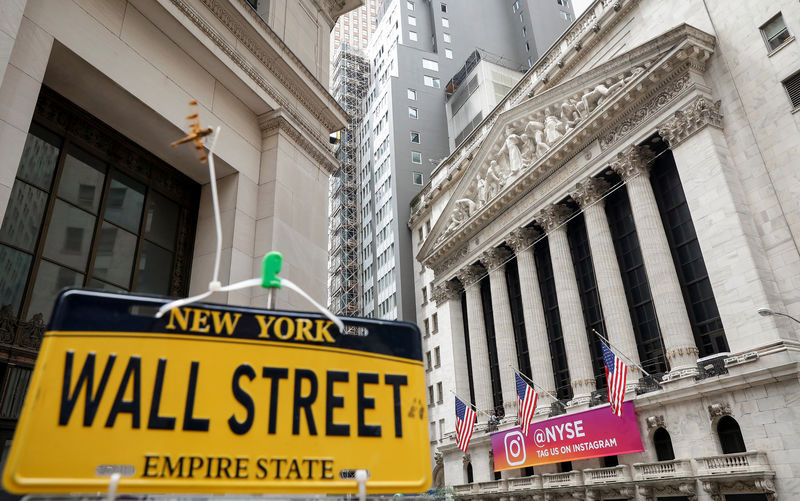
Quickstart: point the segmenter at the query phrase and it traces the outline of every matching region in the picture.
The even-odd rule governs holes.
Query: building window
[[[791,102],[794,109],[800,109],[800,72],[797,72],[792,76],[782,82],[786,90]]]
[[[422,305],[423,305],[427,304],[428,300],[427,287],[425,286],[421,288],[422,298]]]
[[[724,416],[719,421],[717,425],[717,432],[723,454],[730,454],[746,452],[746,448],[740,428],[735,419],[729,416]]]
[[[651,374],[666,372],[667,369],[663,346],[651,295],[629,199],[625,190],[620,189],[615,191],[606,198],[606,214],[609,224],[633,325],[636,342],[642,366]]]
[[[437,382],[437,396],[438,394],[437,402],[438,404],[442,404],[444,400],[443,391],[443,387],[442,382]]]
[[[532,67],[533,63],[532,59],[530,58],[528,58],[527,61],[529,68]]]
[[[561,400],[572,398],[572,392],[561,325],[548,241],[547,238],[542,238],[534,245],[534,256],[540,291],[542,298],[544,313],[555,383],[557,397]]]
[[[781,13],[779,13],[766,23],[760,27],[760,31],[769,50],[771,52],[783,44],[790,36]]]
[[[419,172],[412,172],[412,181],[414,185],[422,185],[423,183],[423,174]]]
[[[418,37],[416,32],[412,31],[409,31],[409,40],[412,41],[418,41]]]
[[[520,7],[519,0],[515,0],[515,1],[512,7],[513,8],[513,12],[516,13],[518,11]]]
[[[433,313],[432,318],[431,316],[432,324],[432,333],[434,333],[434,334],[438,332],[438,313]]]
[[[520,22],[524,24],[524,13],[520,12],[519,16]]]
[[[441,11],[441,12],[446,13],[447,13],[447,5],[443,3],[441,5],[440,3]]]
[[[412,16],[408,16],[408,24],[412,26],[416,26],[416,17]]]
[[[407,6],[407,9],[410,11],[414,11],[414,7],[415,7],[413,2],[412,1],[408,1],[406,2]]]
[[[430,334],[430,323],[428,318],[424,319],[424,325],[425,337],[428,337]],[[430,352],[427,352],[428,365],[429,369],[431,365],[430,360]]]
[[[674,265],[682,288],[687,311],[700,357],[729,351],[727,341],[696,233],[677,169],[671,151],[667,150],[664,154],[659,155],[651,172],[651,182],[673,258]]]
[[[411,154],[411,159],[412,163],[417,164],[421,164],[421,154],[420,152],[412,151]]]
[[[420,142],[420,134],[419,132],[411,131],[410,134],[410,142],[412,143],[419,144]]]
[[[528,53],[530,50],[530,46],[528,41],[526,41],[525,44],[525,48]]]
[[[438,71],[439,67],[438,62],[431,60],[427,59],[423,59],[422,62],[424,70],[425,69],[433,70],[434,71]]]
[[[429,404],[428,404],[431,408],[434,404],[434,387],[431,385],[432,386],[428,386],[428,396]]]
[[[188,292],[189,270],[200,192],[200,186],[49,89],[43,87],[24,147],[0,231],[0,324],[13,341],[17,330],[31,332],[35,336],[42,334],[57,295],[62,288],[71,286],[96,288],[111,291],[130,291],[182,296]],[[37,350],[39,342],[20,339],[23,347]],[[60,119],[54,122],[46,115],[37,113],[41,109],[51,110]]]
[[[556,3],[559,5],[563,7],[568,7],[568,0],[556,0]]]
[[[675,459],[675,457],[669,433],[662,426],[655,431],[653,438],[653,442],[658,461],[667,461]]]
[[[432,76],[424,75],[424,85],[427,86],[435,88],[440,88],[440,79]]]
[[[445,57],[449,59],[453,59],[453,52],[451,49],[447,48],[444,49],[445,55]]]
[[[407,98],[410,100],[414,100],[414,102],[417,98],[417,95],[416,90],[412,89],[407,89]]]
[[[414,107],[409,107],[408,109],[409,117],[413,119],[417,119],[418,117],[418,109]]]
[[[524,39],[527,35],[527,29],[525,25],[523,25],[522,30],[522,35]]]
[[[561,11],[560,10],[560,15],[563,20],[572,22],[572,19],[571,14],[567,12]]]
[[[443,28],[449,28],[449,19],[447,18],[442,18],[441,20]]]
[[[451,35],[448,33],[443,33],[443,41],[447,43],[451,43]]]

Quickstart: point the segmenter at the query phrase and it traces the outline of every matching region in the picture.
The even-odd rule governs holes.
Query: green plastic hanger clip
[[[276,275],[281,271],[282,263],[282,253],[272,251],[266,254],[262,262],[262,282],[261,286],[264,288],[281,288],[282,286],[281,278]]]

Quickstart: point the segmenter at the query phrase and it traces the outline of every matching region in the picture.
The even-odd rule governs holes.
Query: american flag
[[[608,399],[613,413],[620,417],[622,416],[622,408],[625,392],[627,373],[627,367],[619,357],[618,357],[601,341],[605,371],[608,389]]]
[[[516,388],[518,396],[519,408],[519,415],[520,425],[523,432],[526,436],[531,421],[533,417],[537,402],[537,393],[523,380],[519,374],[515,374],[516,380]]]
[[[470,440],[473,432],[476,415],[474,410],[463,402],[457,397],[455,397],[456,422],[457,442],[457,446],[465,453],[467,452]]]

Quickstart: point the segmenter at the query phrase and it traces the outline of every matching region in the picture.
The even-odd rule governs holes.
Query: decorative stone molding
[[[617,155],[617,160],[610,165],[611,169],[621,176],[623,180],[627,180],[637,175],[643,174],[649,177],[650,164],[656,155],[648,148],[636,145],[631,145]]]
[[[731,367],[742,364],[746,363],[753,362],[759,359],[759,353],[754,351],[749,352],[725,358],[724,361],[725,367]]]
[[[690,80],[688,73],[685,73],[669,84],[659,92],[654,97],[631,113],[627,114],[625,118],[609,131],[600,136],[599,143],[601,150],[605,150],[623,138],[627,136],[641,124],[647,121],[661,110],[672,102],[687,87]]]
[[[261,129],[262,137],[267,137],[272,134],[277,130],[282,131],[294,141],[298,147],[307,153],[328,173],[332,175],[336,172],[339,166],[336,159],[327,148],[320,148],[320,145],[312,142],[303,134],[288,120],[284,116],[271,112],[260,116],[258,120]]]
[[[459,283],[451,280],[442,283],[434,287],[430,298],[438,305],[439,305],[447,301],[460,299],[463,289]]]
[[[563,224],[572,214],[572,210],[563,205],[553,204],[541,210],[535,217],[535,219],[548,233]]]
[[[242,0],[237,0],[243,11],[249,13],[252,22],[261,28],[267,36],[265,42],[251,38],[224,5],[217,0],[200,0],[211,12],[230,32],[236,39],[240,46],[251,52],[281,83],[294,99],[291,99],[264,78],[261,71],[255,67],[240,53],[240,49],[228,42],[206,18],[196,10],[196,6],[185,0],[168,0],[182,13],[265,92],[302,127],[303,131],[321,147],[327,150],[328,138],[319,127],[315,127],[305,119],[293,102],[298,102],[328,130],[333,130],[344,125],[334,117],[338,112],[342,120],[346,119],[344,112],[325,89],[260,17]],[[316,89],[316,93],[305,90],[309,85]]]
[[[512,248],[515,253],[518,253],[532,246],[542,233],[533,228],[519,228],[512,231],[506,239],[506,243]]]
[[[488,271],[491,271],[503,267],[511,256],[511,253],[507,250],[503,248],[493,248],[485,251],[481,256],[480,261]]]
[[[433,269],[435,277],[439,277],[443,273],[451,269],[455,266],[467,255],[468,251],[468,246],[465,245],[458,249],[448,258],[433,266],[432,270]]]
[[[684,109],[675,112],[674,116],[663,124],[659,129],[659,133],[664,140],[673,148],[674,148],[697,132],[703,129],[705,126],[710,125],[722,129],[722,116],[720,112],[721,101],[712,102],[701,96]]]
[[[570,194],[571,198],[577,202],[582,209],[601,200],[611,187],[609,183],[602,179],[594,178],[588,178],[578,183],[574,189]]]
[[[463,285],[465,289],[473,285],[477,285],[478,281],[486,275],[486,271],[481,265],[468,265],[460,270],[457,274],[458,279]]]
[[[650,416],[646,418],[646,423],[649,430],[660,428],[665,426],[665,421],[663,415],[656,415],[654,416]]]
[[[730,404],[726,402],[722,402],[720,403],[713,403],[710,405],[708,407],[709,416],[711,420],[725,416],[731,416],[732,412]]]

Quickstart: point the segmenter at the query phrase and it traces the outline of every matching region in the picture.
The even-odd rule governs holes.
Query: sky
[[[576,18],[580,16],[587,7],[591,4],[593,0],[573,0],[573,8]]]

